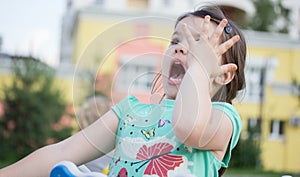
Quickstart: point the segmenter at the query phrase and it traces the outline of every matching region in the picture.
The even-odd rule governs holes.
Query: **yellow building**
[[[239,96],[234,103],[240,113],[243,120],[243,137],[247,136],[247,131],[249,127],[257,127],[259,131],[257,138],[259,138],[262,152],[261,157],[263,166],[265,170],[292,172],[300,173],[300,106],[299,94],[300,74],[299,70],[300,62],[300,45],[299,41],[292,40],[288,35],[252,32],[254,31],[245,31],[248,46],[247,65],[246,71],[247,87],[245,91],[241,92]],[[121,93],[116,98],[112,97],[115,103],[125,94],[132,91],[136,94],[148,95],[150,91],[149,83],[138,80],[130,80],[134,76],[138,76],[142,73],[157,71],[159,67],[162,54],[160,49],[165,49],[169,42],[168,40],[172,32],[175,17],[165,18],[153,17],[149,18],[149,14],[145,13],[101,11],[87,9],[78,11],[72,31],[72,62],[80,66],[92,66],[97,71],[104,73],[112,74],[113,81],[110,93]],[[143,44],[138,41],[146,42],[145,47],[150,47],[156,50],[155,54],[144,53],[143,56],[139,51]],[[129,52],[124,45],[132,45],[136,52]],[[117,85],[125,79],[124,85]],[[139,60],[140,58],[146,59],[148,60]],[[128,72],[135,70],[136,68],[136,72]]]
[[[91,69],[103,75],[112,75],[111,91],[106,95],[113,98],[116,103],[129,93],[133,93],[141,99],[145,101],[151,89],[151,82],[159,70],[164,51],[169,43],[170,36],[175,22],[173,18],[167,17],[149,16],[139,17],[140,13],[113,13],[109,11],[96,12],[90,9],[80,10],[77,16],[73,36],[73,52],[71,56],[72,62],[81,69],[86,68]],[[100,84],[95,81],[95,86]],[[106,85],[111,83],[102,83]]]
[[[300,74],[299,70],[300,62],[300,42],[296,40],[291,40],[288,35],[246,31],[245,32],[248,44],[248,54],[246,70],[247,87],[243,94],[241,93],[236,105],[243,119],[244,133],[251,127],[255,127],[260,131],[259,138],[262,152],[261,156],[263,169],[277,171],[300,172],[300,101],[299,96],[300,90]]]

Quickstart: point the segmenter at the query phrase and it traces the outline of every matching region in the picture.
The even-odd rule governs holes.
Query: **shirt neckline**
[[[164,99],[160,102],[162,103],[156,103],[158,104],[154,103],[145,103],[143,104],[156,105],[174,105],[175,101],[176,100],[168,99]],[[135,95],[131,94],[129,94],[129,97],[133,98],[134,100],[140,103],[144,103],[140,101]]]

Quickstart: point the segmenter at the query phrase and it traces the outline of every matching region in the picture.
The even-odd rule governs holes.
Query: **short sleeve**
[[[137,98],[136,97],[132,95],[128,95],[127,97],[114,106],[113,105],[112,109],[119,119],[119,120],[123,120],[126,117],[127,113],[132,111],[134,107],[138,102]]]
[[[222,164],[223,167],[227,167],[231,157],[231,152],[233,148],[237,145],[242,128],[242,124],[241,119],[238,113],[234,107],[230,104],[222,102],[214,102],[213,104],[213,108],[223,111],[231,120],[233,127],[233,131],[230,143],[230,145],[227,149],[226,153],[223,159]]]

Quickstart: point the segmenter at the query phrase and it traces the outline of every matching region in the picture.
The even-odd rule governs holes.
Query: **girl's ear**
[[[220,85],[225,85],[232,81],[235,75],[235,71],[237,70],[237,66],[234,64],[227,64],[222,66],[226,66],[227,67],[223,67],[223,72],[215,78],[215,82]]]

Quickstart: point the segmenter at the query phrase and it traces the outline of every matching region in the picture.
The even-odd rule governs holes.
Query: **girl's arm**
[[[227,51],[231,46],[240,39],[236,36],[232,38],[220,45],[218,44],[213,45],[219,38],[227,22],[223,20],[212,35],[206,34],[207,38],[202,38],[198,41],[195,40],[188,29],[186,25],[183,25],[184,34],[187,39],[189,47],[188,68],[178,91],[175,103],[173,115],[173,123],[174,131],[178,139],[184,143],[200,149],[205,149],[212,150],[216,152],[221,152],[220,159],[222,159],[223,152],[225,152],[232,133],[232,125],[230,120],[224,112],[213,109],[211,99],[212,95],[216,92],[215,85],[215,79],[225,73],[234,71],[236,66],[232,64],[220,65],[220,61],[221,55]],[[209,18],[205,17],[205,23],[209,23]],[[202,32],[209,31],[204,28]]]
[[[113,111],[109,111],[94,123],[88,127],[84,129],[70,137],[56,144],[46,146],[35,151],[23,159],[7,167],[0,170],[0,177],[42,177],[49,176],[50,172],[54,165],[63,160],[71,161],[78,165],[82,164],[105,154],[109,152],[114,148],[115,142],[115,138],[119,121],[117,117]]]
[[[175,134],[178,139],[182,142],[197,148],[205,149],[207,147],[202,142],[204,138],[207,139],[208,132],[205,130],[212,116],[212,105],[209,88],[209,82],[207,76],[206,71],[194,65],[188,68],[182,82],[176,97],[174,109],[173,114],[173,125]],[[214,124],[209,124],[210,126],[214,126]]]

